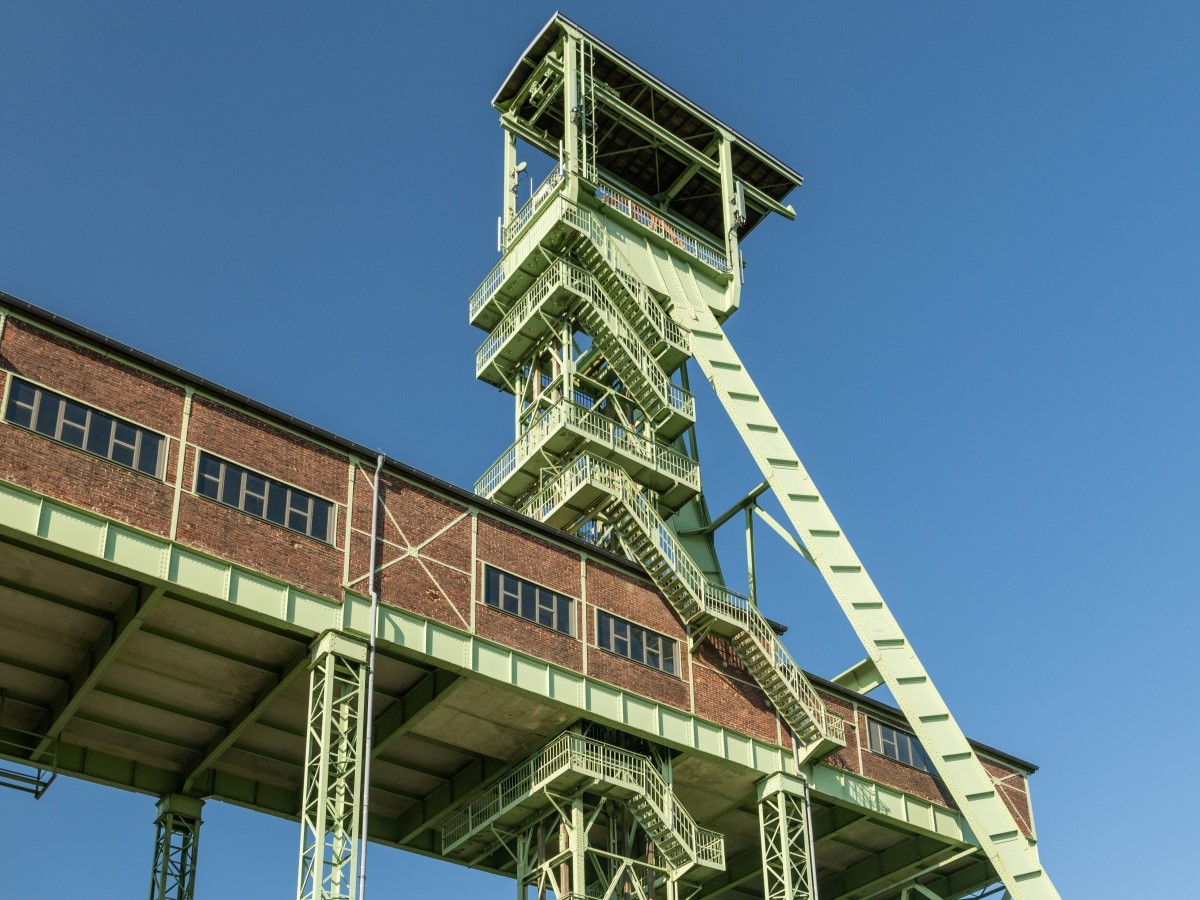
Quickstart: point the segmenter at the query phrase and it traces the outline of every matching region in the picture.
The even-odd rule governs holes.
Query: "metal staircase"
[[[574,732],[564,733],[465,805],[445,823],[442,829],[442,853],[453,858],[472,859],[497,842],[497,835],[517,833],[526,822],[554,803],[554,797],[581,791],[622,799],[637,819],[675,879],[702,880],[725,868],[724,838],[720,833],[700,828],[647,757]]]
[[[802,744],[809,745],[809,752],[819,755],[845,745],[844,723],[828,709],[767,622],[748,599],[704,577],[643,490],[622,468],[584,453],[569,464],[549,485],[529,499],[522,512],[568,530],[576,521],[603,514],[617,530],[630,556],[640,562],[665,598],[696,634],[716,633],[728,638]]]

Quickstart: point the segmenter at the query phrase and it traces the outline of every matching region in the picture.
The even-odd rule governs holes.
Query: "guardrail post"
[[[763,881],[766,900],[812,900],[815,896],[813,878],[814,867],[810,858],[810,828],[804,796],[804,784],[801,779],[782,773],[774,773],[757,784],[761,844],[763,855]]]
[[[199,831],[201,823],[200,813],[204,800],[179,794],[169,794],[160,798],[157,806],[156,835],[151,885],[149,894],[150,900],[193,900]]]

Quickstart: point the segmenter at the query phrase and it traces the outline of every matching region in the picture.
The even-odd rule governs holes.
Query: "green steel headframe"
[[[1058,895],[1040,863],[1035,840],[1023,833],[977,754],[960,729],[721,326],[742,300],[740,239],[769,212],[795,216],[781,201],[801,181],[797,174],[562,16],[555,16],[529,47],[494,99],[505,135],[499,263],[470,298],[470,322],[489,333],[476,355],[476,375],[515,396],[516,440],[476,484],[477,491],[547,522],[619,550],[641,563],[693,634],[693,647],[710,632],[729,639],[803,746],[801,765],[845,744],[843,723],[827,709],[750,598],[724,588],[712,543],[713,525],[701,489],[686,361],[697,362],[765,478],[762,486],[729,512],[745,509],[752,571],[752,514],[762,518],[819,571],[866,650],[867,659],[849,670],[856,688],[887,684],[1006,889],[1018,900],[1054,900]],[[781,837],[806,831],[796,793],[778,789],[761,803],[768,897],[807,897],[812,889],[811,859]],[[517,160],[518,138],[548,154],[556,164],[520,205],[525,163]],[[766,490],[773,492],[794,532],[777,522],[754,502]]]

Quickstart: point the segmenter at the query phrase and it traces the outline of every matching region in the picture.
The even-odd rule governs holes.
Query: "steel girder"
[[[193,900],[199,833],[201,823],[200,814],[203,803],[200,799],[179,794],[168,794],[159,799],[152,877],[149,895],[150,900]]]
[[[353,900],[357,897],[356,866],[362,832],[363,773],[365,756],[367,668],[365,644],[340,632],[327,632],[314,645],[311,659],[307,741],[301,819],[302,830],[297,893],[298,900]]]
[[[764,893],[766,900],[814,900],[811,830],[803,780],[778,772],[758,784],[758,806],[761,838]]]

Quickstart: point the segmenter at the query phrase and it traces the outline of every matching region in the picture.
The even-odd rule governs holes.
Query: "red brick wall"
[[[777,724],[777,714],[766,695],[757,684],[732,646],[725,639],[709,635],[693,658],[695,711],[698,716],[772,743],[779,739],[780,731]]]
[[[171,440],[165,482],[136,472],[17,426],[5,425],[0,429],[0,478],[32,489],[160,535],[169,534],[177,444]],[[184,391],[86,348],[78,347],[16,320],[8,319],[0,348],[0,363],[22,377],[175,439],[179,433]]]
[[[471,558],[472,516],[468,505],[391,472],[381,479],[385,514],[380,516],[381,600],[460,629],[474,628],[480,636],[594,677],[768,742],[779,740],[778,716],[728,643],[710,638],[694,657],[689,655],[685,629],[667,603],[645,579],[591,558],[586,563],[586,592],[581,577],[580,552],[525,531],[484,511],[477,516],[477,558]],[[337,600],[343,596],[347,515],[350,519],[349,587],[364,594],[369,565],[373,463],[356,466],[352,508],[346,509],[349,457],[213,399],[197,396],[192,407],[177,536],[180,542]],[[0,425],[0,478],[161,535],[169,535],[184,390],[112,357],[49,334],[32,325],[9,318],[0,345],[0,364],[28,379],[168,436],[170,449],[165,483],[12,425]],[[194,494],[197,447],[335,503],[334,542],[328,545]],[[486,606],[482,599],[483,567],[487,564],[576,599],[576,635],[565,635]],[[865,716],[840,697],[825,696],[832,709],[848,719],[848,747],[826,758],[827,763],[949,806],[948,795],[935,777],[869,751]],[[595,647],[594,616],[598,608],[676,640],[680,673],[673,676]],[[1028,834],[1029,806],[1024,779],[1017,776],[998,788]],[[988,770],[1001,779],[1011,771],[988,761]],[[471,566],[476,566],[477,596],[471,597]]]

